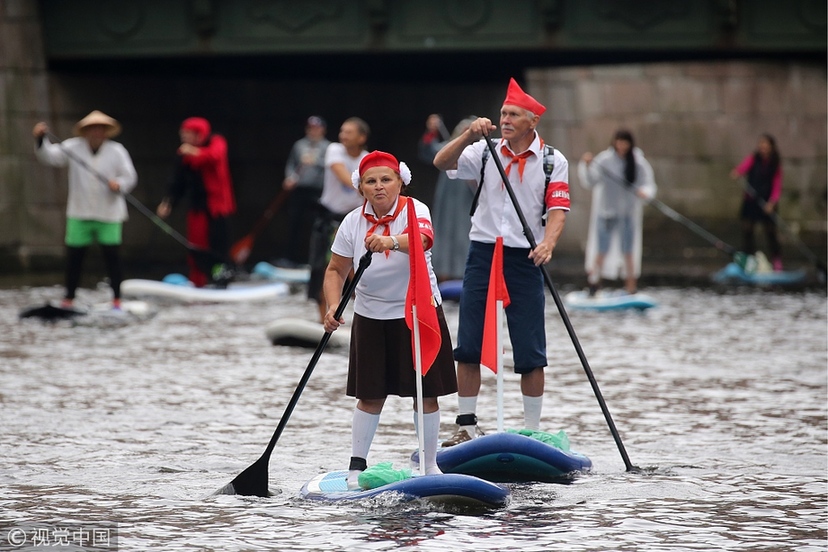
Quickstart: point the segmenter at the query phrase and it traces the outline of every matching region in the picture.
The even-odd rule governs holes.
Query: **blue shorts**
[[[504,248],[504,276],[511,303],[505,311],[513,352],[515,373],[523,374],[547,366],[545,324],[545,300],[543,276],[541,270],[528,258],[529,248]],[[457,345],[454,351],[455,361],[477,365],[480,361],[486,302],[494,244],[473,241],[470,245],[465,268],[459,314]]]
[[[598,245],[598,250],[600,254],[606,254],[609,250],[611,237],[613,233],[617,231],[620,233],[621,247],[621,253],[628,254],[632,252],[633,244],[633,228],[632,217],[628,216],[623,217],[603,218],[599,218],[597,223]]]

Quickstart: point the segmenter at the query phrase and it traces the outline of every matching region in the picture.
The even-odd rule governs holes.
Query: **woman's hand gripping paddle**
[[[545,281],[551,293],[588,378],[626,467],[626,471],[641,471],[638,467],[632,465],[611,416],[591,369],[570,321],[562,301],[545,266],[540,266]],[[488,148],[500,174],[501,178],[521,223],[524,234],[533,250],[537,247],[537,243],[520,207],[509,180],[506,174],[500,159],[497,154],[491,139],[487,134],[485,137]]]
[[[331,336],[331,332],[325,332],[310,361],[277,427],[261,457],[242,472],[234,480],[213,494],[234,494],[248,496],[270,497],[268,487],[268,468],[270,456],[296,405],[302,392]],[[347,303],[366,268],[370,265],[372,252],[368,250],[359,260],[358,268],[343,295],[334,315],[338,320],[343,314]]]

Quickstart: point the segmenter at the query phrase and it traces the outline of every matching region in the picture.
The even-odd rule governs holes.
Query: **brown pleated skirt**
[[[355,314],[352,323],[348,378],[346,395],[362,399],[382,399],[390,395],[416,397],[416,376],[412,353],[412,333],[406,325],[405,319],[377,320]],[[437,397],[455,393],[458,389],[450,335],[441,307],[437,307],[437,314],[442,336],[441,349],[435,361],[423,379],[423,397]]]

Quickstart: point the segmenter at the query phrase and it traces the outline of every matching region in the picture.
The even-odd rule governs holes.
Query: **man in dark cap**
[[[316,215],[317,205],[323,189],[325,152],[330,142],[325,138],[326,122],[320,116],[312,116],[307,119],[305,130],[305,136],[294,143],[288,158],[285,169],[285,178],[282,184],[282,189],[291,194],[288,204],[288,228],[285,255],[286,259],[295,264],[307,263],[308,255],[310,227]]]

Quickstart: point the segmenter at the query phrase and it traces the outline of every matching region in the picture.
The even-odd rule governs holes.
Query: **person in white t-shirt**
[[[325,306],[322,290],[324,274],[328,261],[331,244],[339,223],[346,214],[355,208],[362,205],[363,198],[353,186],[351,180],[351,175],[358,167],[360,162],[368,153],[364,146],[370,133],[370,128],[365,121],[357,117],[352,117],[345,120],[340,127],[339,142],[331,143],[326,149],[324,163],[324,180],[323,189],[319,202],[318,213],[311,233],[309,251],[309,262],[311,271],[307,294],[308,298],[317,302],[321,322],[325,312]]]
[[[363,204],[346,215],[340,225],[333,243],[331,259],[325,273],[324,294],[328,307],[324,317],[325,330],[332,333],[345,323],[343,318],[335,319],[335,312],[341,300],[343,286],[357,259],[369,249],[374,257],[356,285],[346,394],[357,398],[352,427],[352,452],[348,478],[348,488],[357,489],[359,474],[368,467],[366,460],[386,398],[390,395],[416,398],[416,374],[412,359],[411,332],[405,322],[405,304],[410,271],[407,200],[401,194],[412,176],[407,166],[389,153],[374,151],[363,158],[353,176],[353,185],[364,200]],[[431,262],[430,248],[433,242],[430,211],[425,204],[413,199],[420,231],[442,338],[441,348],[434,363],[423,378],[424,467],[428,475],[441,473],[436,461],[440,420],[438,397],[454,393],[457,389],[450,334],[441,307],[441,297]],[[415,401],[415,428],[417,418]]]

